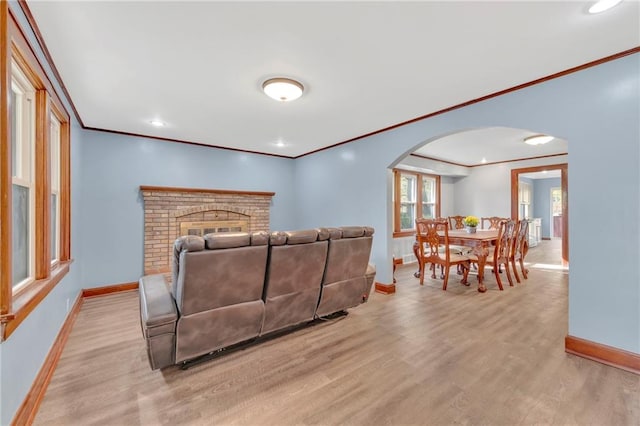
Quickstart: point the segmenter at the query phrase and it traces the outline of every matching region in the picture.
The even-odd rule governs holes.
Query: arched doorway
[[[512,170],[536,170],[551,169],[558,164],[564,164],[563,181],[566,195],[566,171],[568,144],[563,139],[553,138],[554,143],[543,148],[527,145],[523,140],[536,133],[529,130],[499,127],[488,127],[461,131],[439,136],[424,142],[395,160],[390,166],[389,191],[390,214],[389,223],[390,249],[393,258],[394,266],[411,262],[415,259],[413,252],[414,234],[411,229],[398,229],[398,225],[407,222],[400,219],[407,216],[407,207],[418,206],[426,201],[408,194],[419,195],[420,186],[406,192],[412,182],[418,184],[423,180],[434,176],[438,186],[434,194],[437,205],[415,210],[409,216],[414,218],[427,212],[439,217],[463,215],[511,217],[518,219],[517,211],[513,214],[512,203],[513,185]],[[563,235],[563,258],[568,260],[568,237],[566,231]],[[568,230],[567,199],[565,195],[564,200],[563,228]]]

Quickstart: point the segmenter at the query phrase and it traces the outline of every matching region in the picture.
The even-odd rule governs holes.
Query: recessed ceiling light
[[[481,160],[481,163],[487,163],[487,161],[485,157],[484,156]]]
[[[589,8],[589,13],[594,14],[600,13],[610,9],[619,4],[623,0],[601,0],[599,1],[598,1]]]
[[[554,139],[554,138],[555,137],[546,135],[538,134],[539,135],[535,135],[527,137],[524,140],[525,143],[531,145],[540,145],[545,144],[549,142]]]
[[[157,127],[164,127],[165,125],[165,123],[164,122],[160,120],[155,119],[150,121],[150,124]]]
[[[276,141],[276,146],[279,147],[284,147],[285,145],[286,144],[282,141],[278,141],[277,143]]]
[[[302,84],[294,80],[287,78],[272,78],[264,82],[262,86],[265,93],[270,97],[278,101],[287,102],[297,99],[302,95],[304,88]]]

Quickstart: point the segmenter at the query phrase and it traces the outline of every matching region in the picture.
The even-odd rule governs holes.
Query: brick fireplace
[[[144,201],[144,274],[169,273],[171,269],[173,243],[182,233],[200,235],[209,232],[232,232],[242,230],[249,232],[260,231],[269,231],[269,224],[271,200],[275,193],[271,192],[255,192],[206,189],[141,186],[140,190]]]

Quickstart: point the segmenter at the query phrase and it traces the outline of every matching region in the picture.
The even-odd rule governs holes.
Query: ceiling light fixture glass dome
[[[525,143],[531,145],[542,145],[547,143],[554,139],[554,137],[549,135],[537,134],[539,135],[535,135],[527,137],[524,140]]]
[[[287,78],[273,78],[265,81],[262,86],[263,90],[269,97],[282,102],[288,102],[297,99],[302,95],[304,88],[302,84],[294,80]]]
[[[598,1],[589,8],[589,13],[594,14],[600,13],[610,9],[619,4],[623,0],[601,0],[599,1]]]

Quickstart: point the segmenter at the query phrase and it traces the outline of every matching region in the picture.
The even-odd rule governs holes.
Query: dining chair
[[[500,224],[502,221],[509,220],[509,218],[507,218],[492,216],[494,217],[482,217],[481,220],[481,229],[495,230],[499,229]],[[488,223],[488,227],[484,225],[486,221]]]
[[[464,229],[465,227],[464,221],[465,217],[466,216],[450,216],[448,217],[450,229],[453,230]]]
[[[515,229],[515,236],[513,239],[513,243],[510,255],[510,260],[516,280],[519,284],[521,282],[516,267],[516,262],[520,263],[520,267],[524,279],[528,279],[528,271],[524,266],[524,258],[526,253],[528,234],[528,221],[523,219],[518,222]]]
[[[432,278],[435,278],[435,266],[439,264],[444,271],[443,291],[447,289],[450,267],[456,265],[462,265],[464,270],[461,284],[469,285],[467,280],[469,271],[469,258],[466,256],[452,253],[450,249],[448,232],[449,225],[447,220],[427,219],[416,219],[416,238],[419,245],[420,283],[422,286],[424,281],[425,265],[430,262],[434,267]]]
[[[493,216],[494,217],[482,217],[481,219],[482,229],[494,230],[498,230],[501,222],[507,220],[509,220],[509,218],[505,218]],[[502,272],[501,265],[499,265],[498,268],[498,272],[500,273]],[[485,227],[485,222],[487,222],[489,227]]]
[[[449,216],[448,219],[450,230],[459,230],[467,228],[464,223],[465,216]],[[465,255],[469,254],[473,249],[470,247],[458,245],[451,245],[450,248],[458,254]],[[463,273],[461,265],[458,265],[457,272],[459,275]],[[474,262],[474,268],[477,269],[477,267]]]
[[[510,254],[515,234],[515,221],[510,219],[507,220],[502,220],[498,226],[498,234],[495,246],[493,252],[489,254],[486,260],[486,265],[491,266],[499,288],[502,292],[503,288],[502,281],[500,277],[501,267],[504,264],[506,273],[510,286],[513,286],[513,282],[509,268]],[[468,256],[471,261],[477,262],[478,259],[476,255],[471,254]]]

